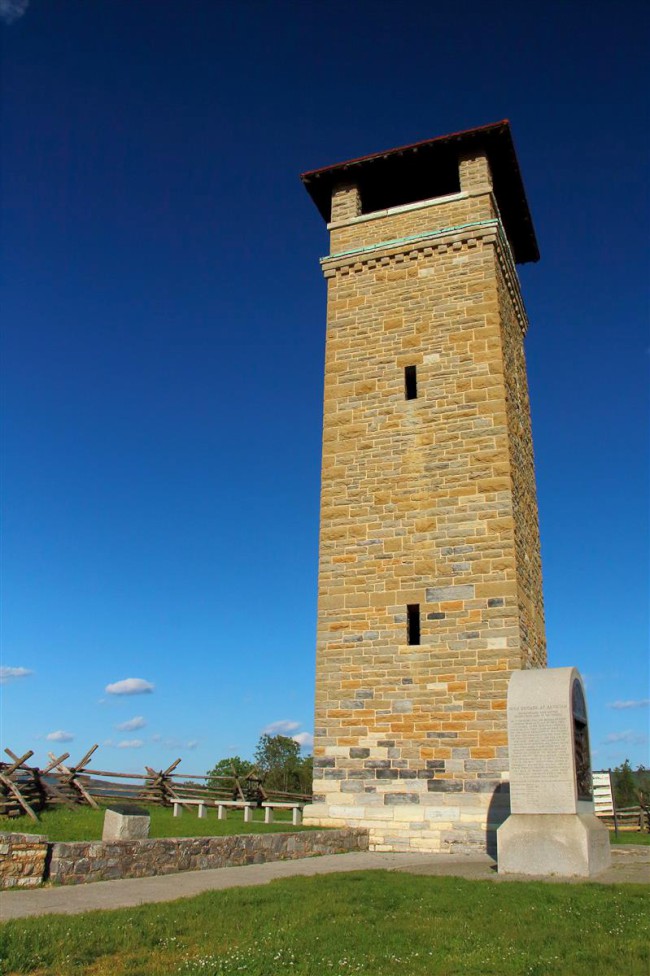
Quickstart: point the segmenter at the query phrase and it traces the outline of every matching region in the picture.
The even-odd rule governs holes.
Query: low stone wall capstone
[[[353,828],[345,828],[291,833],[238,835],[215,837],[169,838],[125,841],[60,842],[48,843],[47,838],[27,835],[0,834],[0,849],[8,851],[0,860],[0,887],[36,885],[45,880],[65,885],[123,878],[133,878],[250,864],[328,854],[368,850],[368,830]],[[32,851],[29,872],[27,850]],[[12,851],[17,855],[14,865]],[[36,859],[37,848],[41,861]]]

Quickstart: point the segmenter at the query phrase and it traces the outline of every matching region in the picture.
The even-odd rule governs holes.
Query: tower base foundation
[[[486,852],[496,855],[496,830],[509,815],[509,796],[498,792],[492,793],[458,793],[442,794],[374,794],[371,802],[351,803],[342,797],[339,802],[318,802],[304,808],[304,825],[324,827],[360,827],[369,831],[369,850],[382,852],[467,853]]]

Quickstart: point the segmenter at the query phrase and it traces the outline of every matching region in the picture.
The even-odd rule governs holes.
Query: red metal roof
[[[471,148],[480,147],[486,152],[491,166],[495,194],[504,224],[516,261],[520,263],[539,260],[539,253],[535,233],[514,147],[508,120],[498,122],[367,155],[303,173],[301,179],[324,219],[330,219],[332,189],[341,181],[351,180],[359,185],[363,204],[369,205],[367,212],[437,195],[449,183],[452,192],[458,179],[457,161],[459,153]],[[433,179],[437,181],[438,189],[434,188]]]

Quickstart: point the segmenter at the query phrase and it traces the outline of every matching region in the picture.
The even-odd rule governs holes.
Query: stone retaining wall
[[[344,828],[291,833],[238,835],[217,837],[169,838],[132,841],[49,843],[45,837],[10,834],[0,835],[0,851],[7,850],[0,860],[0,887],[36,885],[45,879],[64,885],[122,878],[132,878],[175,873],[183,871],[234,866],[328,854],[368,850],[368,831],[363,829]]]
[[[46,869],[49,844],[46,836],[15,833],[2,833],[0,835],[0,888],[23,887],[36,887],[42,882]]]

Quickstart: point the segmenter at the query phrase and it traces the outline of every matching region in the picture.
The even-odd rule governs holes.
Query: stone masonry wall
[[[351,249],[378,245],[389,240],[402,238],[479,220],[492,218],[495,214],[489,193],[471,197],[463,197],[451,202],[442,201],[432,206],[422,208],[416,205],[411,209],[404,208],[403,212],[390,213],[378,219],[375,215],[363,215],[348,223],[340,223],[354,206],[349,190],[338,199],[334,199],[332,205],[331,255],[343,253]]]
[[[154,839],[133,841],[53,843],[49,879],[60,884],[73,884],[120,878],[132,878],[175,873],[185,871],[234,866],[368,849],[368,833],[363,830],[342,829],[329,831],[309,831],[280,834],[258,834],[212,837]]]
[[[506,383],[510,457],[517,566],[519,624],[521,645],[525,665],[529,667],[545,667],[547,662],[543,598],[540,542],[530,408],[523,336],[501,268],[497,268],[497,278],[503,337],[504,373]]]
[[[526,321],[512,259],[493,203],[486,160],[468,160],[462,164],[459,200],[400,208],[379,217],[341,218],[333,206],[332,254],[322,262],[329,289],[324,404],[315,735],[315,803],[305,811],[307,823],[368,826],[372,848],[443,850],[483,847],[508,811],[506,705],[507,683],[511,670],[542,661],[538,631],[533,652],[528,637],[533,625],[520,622],[521,605],[541,608],[541,575],[530,571],[524,557],[537,538],[533,529],[534,481],[527,461],[521,476],[512,474],[518,455],[528,457],[528,399],[522,395],[511,408],[510,363],[514,359],[520,389]],[[407,605],[420,606],[421,636],[417,646],[407,642]],[[417,368],[417,399],[405,399],[404,368]]]
[[[47,836],[2,832],[0,836],[0,888],[23,887],[35,887],[41,883],[45,874],[48,850]]]

